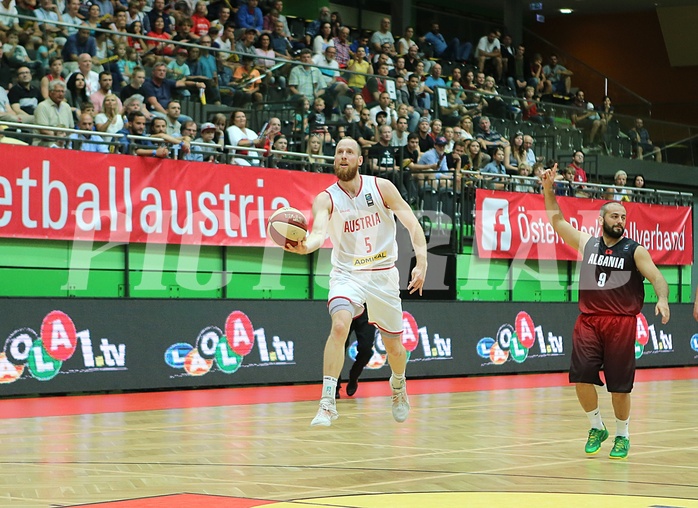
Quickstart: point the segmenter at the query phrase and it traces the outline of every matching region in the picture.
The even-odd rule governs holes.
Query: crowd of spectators
[[[602,144],[614,113],[609,96],[596,109],[587,102],[581,89],[571,96],[573,72],[563,66],[553,53],[544,66],[542,55],[528,56],[525,46],[494,26],[475,43],[441,34],[437,21],[423,35],[408,26],[401,37],[394,37],[388,16],[370,30],[353,30],[343,24],[340,15],[324,6],[301,34],[291,32],[282,0],[261,2],[166,0],[38,0],[2,0],[0,12],[0,120],[41,125],[36,144],[100,152],[118,151],[135,155],[299,169],[327,170],[326,160],[339,138],[350,135],[358,140],[367,162],[365,170],[392,179],[406,190],[405,169],[414,173],[419,183],[451,188],[462,181],[461,172],[474,172],[492,188],[501,188],[504,175],[534,177],[541,162],[533,153],[532,125],[553,123],[546,113],[545,100],[555,94],[570,98],[572,123],[584,132],[586,145]],[[249,128],[245,111],[262,110],[272,88],[297,110],[284,133],[279,118],[269,118],[260,133]],[[638,158],[650,156],[661,162],[661,155],[639,118],[629,134]],[[234,107],[233,113],[194,119],[183,114],[182,100]],[[523,119],[523,130],[507,139],[493,127],[490,117]],[[282,153],[291,149],[309,154],[310,166]],[[570,182],[585,183],[578,165]],[[66,127],[82,131],[57,141]],[[227,144],[240,147],[227,153],[229,160],[221,157]],[[560,172],[561,184],[568,176],[565,170]],[[586,191],[580,187],[574,195],[583,196]]]

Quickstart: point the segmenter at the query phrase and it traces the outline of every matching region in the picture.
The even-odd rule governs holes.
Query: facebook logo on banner
[[[509,216],[509,203],[506,199],[492,198],[484,198],[482,205],[482,245],[485,250],[496,251],[506,251],[510,250],[512,241],[512,229]]]

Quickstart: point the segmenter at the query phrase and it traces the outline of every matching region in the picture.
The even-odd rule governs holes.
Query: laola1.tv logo
[[[523,363],[528,357],[564,355],[563,346],[563,337],[554,335],[550,332],[545,336],[541,325],[536,326],[528,313],[522,311],[517,314],[514,327],[510,324],[503,324],[499,329],[495,338],[487,337],[480,339],[476,346],[477,353],[481,358],[489,360],[493,364],[502,366],[509,358],[518,363]]]
[[[421,343],[423,357],[417,361],[421,361],[435,359],[452,359],[451,338],[442,337],[436,332],[431,340],[426,326],[419,327],[414,317],[408,311],[403,311],[403,333],[401,339],[404,348],[405,346],[408,362],[417,348]],[[386,363],[387,355],[381,336],[376,330],[376,334],[373,351],[373,355],[366,367],[369,369],[379,369]],[[347,353],[352,360],[356,360],[357,352],[357,343],[355,340],[350,346]]]
[[[6,339],[3,351],[0,355],[0,383],[11,383],[20,378],[26,369],[32,377],[41,381],[48,381],[58,374],[64,362],[72,358],[79,343],[84,368],[72,368],[70,372],[101,370],[125,370],[126,344],[111,344],[108,339],[102,337],[99,347],[101,354],[95,355],[89,330],[77,331],[72,319],[63,311],[55,310],[45,316],[41,324],[40,335],[30,328],[20,328],[11,333]]]
[[[635,349],[635,356],[637,360],[644,355],[662,353],[670,353],[674,352],[672,334],[666,333],[660,329],[658,333],[654,324],[649,325],[647,320],[643,313],[639,313],[636,317],[637,321]]]
[[[270,350],[267,341],[264,328],[255,330],[248,316],[242,312],[236,310],[227,317],[225,325],[225,333],[219,328],[215,326],[207,326],[199,332],[195,345],[184,342],[175,343],[165,351],[165,362],[171,367],[184,370],[190,376],[200,376],[210,372],[215,363],[217,369],[226,374],[231,374],[237,371],[242,364],[243,358],[249,354],[256,342],[259,352],[261,364],[294,364],[294,341],[283,341],[277,336],[273,336]]]

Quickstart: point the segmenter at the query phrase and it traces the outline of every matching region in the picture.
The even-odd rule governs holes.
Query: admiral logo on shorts
[[[482,205],[482,244],[484,249],[492,251],[510,251],[512,242],[512,228],[509,216],[509,203],[506,199],[494,198],[484,198]]]
[[[387,258],[387,254],[386,250],[381,252],[374,255],[360,258],[355,258],[353,265],[357,267],[364,266],[372,263],[378,261],[383,260]]]

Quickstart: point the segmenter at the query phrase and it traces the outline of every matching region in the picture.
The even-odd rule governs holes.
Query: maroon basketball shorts
[[[581,314],[575,324],[573,334],[573,346],[569,379],[570,383],[586,383],[604,386],[598,373],[603,369],[608,391],[619,393],[630,393],[633,387],[635,368],[635,347],[637,322],[635,316],[603,315],[589,315]]]

